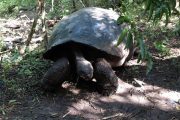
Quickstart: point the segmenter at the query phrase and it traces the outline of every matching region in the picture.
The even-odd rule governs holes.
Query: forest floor
[[[168,45],[170,55],[162,57],[152,47],[150,50],[153,54],[154,65],[152,71],[146,76],[146,65],[137,63],[137,58],[130,60],[124,69],[116,69],[116,73],[119,78],[119,86],[116,94],[106,97],[99,94],[94,90],[93,84],[84,82],[80,85],[74,85],[70,83],[64,83],[63,86],[64,89],[60,89],[57,93],[52,94],[46,93],[39,87],[39,83],[44,73],[48,69],[48,65],[44,67],[42,64],[49,64],[42,59],[42,53],[35,56],[30,56],[30,61],[28,55],[24,57],[20,63],[7,70],[6,71],[3,65],[0,66],[0,120],[62,120],[116,120],[122,120],[120,119],[129,120],[180,120],[180,37],[177,36],[169,38]],[[32,21],[30,21],[28,17],[24,16],[15,20],[0,19],[0,28],[1,36],[7,44],[7,49],[13,45],[21,45],[27,37]],[[42,39],[37,31],[30,45],[35,46],[40,43]],[[2,61],[5,51],[0,54]],[[38,58],[34,60],[32,57]],[[39,59],[39,63],[35,61]],[[10,52],[14,54],[16,53]]]

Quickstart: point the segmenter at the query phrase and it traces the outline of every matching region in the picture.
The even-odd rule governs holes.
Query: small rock
[[[12,21],[11,21],[5,24],[4,27],[8,28],[17,29],[18,29],[22,26],[17,22],[19,21],[14,21],[16,20]]]
[[[39,43],[44,39],[41,37],[37,37],[39,38],[32,38],[31,43]]]
[[[23,42],[23,38],[18,36],[16,36],[13,41],[15,43],[22,43]]]
[[[12,49],[13,47],[13,43],[12,42],[13,38],[9,37],[8,37],[4,39],[4,49],[8,50],[6,49]]]
[[[16,36],[18,37],[6,37],[4,40],[4,46],[6,50],[8,49],[12,49],[14,45],[14,43],[23,43],[23,38],[21,37]]]
[[[21,42],[23,38],[18,36],[14,37],[7,37],[3,40],[6,42],[10,42],[21,43]]]

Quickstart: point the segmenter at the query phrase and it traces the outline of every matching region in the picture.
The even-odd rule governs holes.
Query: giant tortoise
[[[101,8],[93,7],[88,7],[90,8],[85,8],[75,12],[68,16],[63,18],[58,24],[53,31],[48,44],[48,50],[44,53],[43,58],[52,60],[54,63],[50,69],[46,72],[42,80],[42,86],[45,90],[52,91],[57,89],[64,81],[68,80],[73,79],[74,74],[83,80],[89,81],[95,79],[97,84],[101,89],[101,94],[108,95],[115,92],[117,88],[118,84],[118,78],[112,68],[124,65],[131,57],[133,53],[133,48],[126,48],[124,40],[119,46],[116,46],[119,36],[122,30],[121,26],[117,24],[117,20],[119,16],[115,11],[109,10]]]

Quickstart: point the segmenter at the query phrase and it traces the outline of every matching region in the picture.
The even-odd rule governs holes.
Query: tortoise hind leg
[[[66,80],[71,79],[68,77],[70,77],[69,75],[71,70],[70,68],[70,64],[68,59],[65,57],[58,59],[52,66],[45,74],[41,82],[42,84],[42,88],[46,91],[48,91],[53,92],[58,89],[59,86]]]
[[[98,88],[98,92],[99,92],[104,95],[110,95],[116,92],[118,84],[118,78],[111,67],[111,66],[105,59],[101,58],[102,59],[99,59],[95,62],[94,67],[94,76],[96,80],[99,87]]]

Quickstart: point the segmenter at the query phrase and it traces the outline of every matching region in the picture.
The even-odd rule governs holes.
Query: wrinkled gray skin
[[[117,83],[118,79],[113,70],[112,67],[117,67],[121,66],[130,59],[133,54],[133,48],[125,49],[124,41],[117,47],[115,46],[117,42],[119,36],[121,32],[121,26],[117,25],[116,19],[117,20],[119,16],[116,12],[109,10],[93,7],[85,8],[80,10],[61,20],[54,30],[52,34],[48,45],[48,49],[44,55],[44,58],[56,61],[53,66],[49,69],[42,80],[43,87],[47,90],[51,90],[56,88],[65,81],[71,79],[72,74],[75,74],[85,80],[92,80],[92,77],[96,79],[97,83],[100,87],[100,92],[105,95],[111,94],[115,92],[117,87]]]

